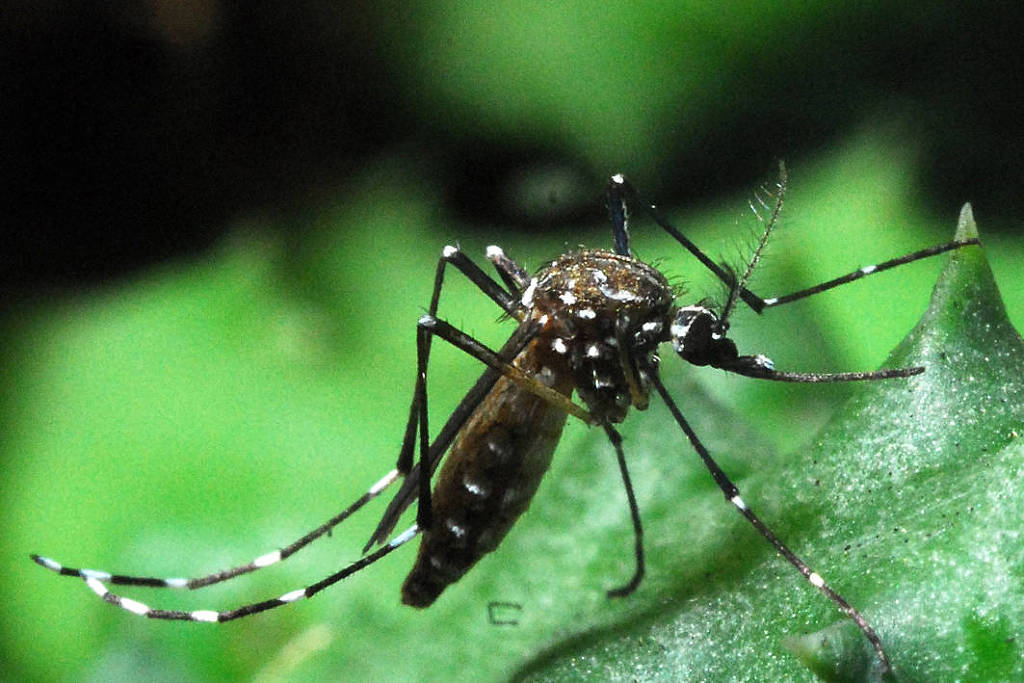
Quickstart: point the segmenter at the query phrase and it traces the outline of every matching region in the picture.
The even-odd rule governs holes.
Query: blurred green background
[[[103,605],[78,584],[43,572],[26,558],[37,551],[72,565],[155,575],[194,575],[245,561],[290,541],[333,514],[393,465],[412,386],[415,320],[427,304],[441,246],[456,241],[475,259],[493,242],[532,270],[569,247],[609,245],[602,200],[604,178],[622,170],[696,242],[732,263],[740,263],[759,227],[746,205],[758,185],[774,183],[776,159],[786,159],[792,183],[781,227],[754,284],[763,295],[779,294],[951,237],[960,203],[971,201],[1013,322],[1024,322],[1022,214],[1021,16],[1014,8],[960,9],[937,3],[777,4],[625,3],[268,3],[246,10],[213,0],[153,1],[137,5],[3,8],[7,137],[0,371],[3,553],[2,665],[5,678],[27,680],[404,679],[499,678],[555,637],[581,631],[595,612],[607,623],[635,616],[636,607],[604,604],[603,591],[629,574],[629,520],[609,450],[579,425],[570,425],[533,511],[503,547],[423,614],[398,605],[398,586],[413,556],[410,548],[309,602],[224,627],[146,622]],[[758,317],[738,313],[733,330],[742,352],[769,354],[780,368],[849,370],[876,368],[922,313],[940,264],[927,261]],[[757,468],[751,453],[790,452],[810,437],[846,393],[842,387],[780,387],[683,368],[666,357],[665,372],[699,431],[739,479]],[[134,591],[131,596],[160,607],[223,608],[295,589],[356,558],[383,505],[278,568],[192,595]],[[636,222],[634,248],[699,298],[721,290],[652,225]],[[484,297],[454,276],[442,302],[441,315],[494,346],[510,332]],[[480,371],[474,363],[438,345],[431,380],[435,426]],[[667,469],[682,469],[675,453],[634,463],[634,477],[647,521],[672,504],[674,492],[657,485]],[[488,600],[523,602],[520,628],[488,626]],[[628,420],[626,438],[641,444],[646,430],[670,430],[663,410]],[[691,471],[674,474],[696,487],[724,518],[730,514],[693,462]],[[542,512],[556,508],[576,514],[576,526],[552,529]],[[573,489],[580,467],[608,485],[597,492]]]

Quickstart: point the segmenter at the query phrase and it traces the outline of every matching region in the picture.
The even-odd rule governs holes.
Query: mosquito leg
[[[417,524],[420,529],[431,529],[432,517],[431,494],[431,477],[425,474],[429,467],[429,441],[427,384],[427,358],[431,334],[429,328],[419,324],[417,328],[418,370],[414,406],[418,406],[418,417],[420,441],[420,458],[419,503],[417,509]]]
[[[194,578],[161,578],[115,574],[105,571],[67,567],[52,559],[37,555],[30,556],[36,563],[60,574],[87,579],[91,578],[119,585],[140,585],[157,587],[194,589],[228,580],[237,576],[253,572],[281,561],[326,534],[393,484],[404,473],[397,468],[386,475],[351,505],[316,529],[291,544],[260,556],[246,564]],[[498,373],[485,373],[456,409],[434,444],[427,450],[433,468],[450,444],[454,435],[490,389],[498,377]],[[452,247],[447,247],[439,264],[431,306],[436,309],[443,277],[444,263],[451,262],[501,305],[515,306],[515,302],[492,280],[467,258]],[[502,351],[513,358],[528,341],[522,333],[514,336]],[[385,516],[389,525],[383,532],[384,536],[391,531],[400,513],[416,496],[405,495],[406,501],[391,521]],[[413,439],[419,413],[411,418]],[[381,528],[367,548],[381,536]],[[393,503],[389,510],[397,508]]]
[[[284,560],[330,531],[383,492],[401,478],[397,469],[393,469],[367,490],[358,500],[323,524],[292,543],[277,550],[266,553],[246,564],[194,578],[162,578],[127,575],[98,570],[68,567],[53,559],[37,555],[30,556],[37,564],[62,575],[95,580],[116,585],[133,585],[166,588],[195,589],[221,582],[270,566]],[[432,471],[462,425],[491,388],[500,374],[488,370],[466,395],[454,411],[429,449],[429,459]],[[414,467],[413,476],[407,477],[375,535],[363,552],[367,552],[379,536],[385,536],[392,530],[399,515],[416,497],[415,493],[408,495],[408,491],[418,492],[419,470]],[[514,336],[499,353],[501,357],[517,355],[529,338],[521,333]],[[409,484],[414,486],[410,489],[404,488]]]
[[[645,566],[642,524],[623,450],[621,435],[610,424],[603,424],[606,433],[615,450],[619,467],[627,497],[634,531],[635,543],[635,558],[636,562],[634,574],[627,584],[617,588],[607,591],[607,597],[612,598],[624,597],[633,593],[642,581],[645,571]]]
[[[436,315],[439,303],[445,268],[447,264],[453,265],[478,287],[485,294],[509,315],[515,317],[519,306],[518,301],[489,276],[457,247],[448,245],[443,248],[441,257],[438,262],[430,307],[431,314]]]
[[[429,467],[426,477],[428,481],[459,430],[478,405],[482,402],[500,375],[497,371],[487,370],[459,403],[429,448],[427,460]],[[389,504],[378,525],[363,549],[364,554],[376,544],[383,543],[394,528],[402,514],[419,496],[422,478],[420,464],[416,464],[402,482],[401,487]]]
[[[609,198],[609,203],[630,200],[641,207],[658,225],[694,256],[721,281],[731,287],[735,286],[736,278],[716,263],[696,245],[671,224],[660,212],[655,205],[647,203],[641,200],[636,190],[620,173],[611,178],[608,188]],[[757,295],[745,288],[740,288],[738,294],[741,299],[756,312],[760,313],[765,306],[764,301]],[[626,239],[628,245],[628,235]]]
[[[609,184],[609,195],[614,192],[616,197],[628,198],[635,202],[664,230],[692,254],[721,281],[737,291],[730,298],[740,297],[754,312],[760,313],[766,308],[778,306],[805,298],[866,276],[967,246],[980,245],[978,238],[952,241],[917,251],[874,265],[867,266],[820,284],[779,297],[762,298],[736,281],[734,276],[717,264],[669,222],[654,205],[641,200],[635,188],[621,175],[615,175]],[[785,179],[783,170],[780,191],[784,189]],[[781,204],[781,195],[778,200]]]
[[[73,576],[87,580],[91,579],[118,585],[132,585],[164,588],[195,589],[225,581],[244,574],[254,572],[282,561],[326,534],[392,485],[399,477],[398,470],[392,470],[367,490],[358,500],[323,524],[287,546],[260,556],[244,565],[194,578],[161,578],[114,574],[105,571],[67,567],[52,559],[32,554],[31,558],[39,565],[65,576]]]
[[[289,604],[305,598],[309,598],[326,588],[373,564],[414,538],[421,530],[414,525],[383,547],[316,583],[301,589],[291,591],[276,598],[246,605],[228,611],[200,610],[186,611],[155,609],[135,600],[109,592],[104,581],[112,581],[112,577],[105,577],[101,575],[81,575],[88,587],[105,601],[120,608],[138,615],[153,619],[218,623],[245,617]]]
[[[453,411],[429,448],[428,457],[429,467],[425,475],[428,479],[435,470],[457,434],[469,417],[490,391],[500,375],[499,371],[488,368],[466,394]],[[365,553],[375,544],[384,543],[396,525],[401,514],[417,499],[420,487],[421,470],[417,464],[402,481],[400,488],[390,503],[380,522],[364,548]],[[535,336],[537,330],[531,325],[521,324],[497,354],[498,358],[505,362],[517,356]]]
[[[622,174],[616,174],[611,177],[606,188],[606,207],[613,231],[613,241],[616,254],[624,256],[630,256],[630,240],[628,228],[629,213],[626,195],[636,198],[635,191]]]
[[[495,245],[487,246],[486,256],[492,263],[508,289],[513,295],[521,297],[523,292],[529,285],[531,278],[529,273],[517,263],[505,255],[501,247]]]
[[[426,366],[430,337],[437,336],[484,363],[491,369],[499,372],[526,390],[573,415],[589,424],[594,422],[588,411],[572,402],[570,398],[552,389],[513,365],[504,357],[443,320],[429,315],[424,315],[419,319],[417,340],[418,358],[418,370],[416,390],[413,405],[417,407],[421,452],[417,516],[417,521],[421,529],[429,529],[431,520],[430,491],[430,477],[423,475],[431,464],[427,418],[427,389]]]
[[[934,256],[967,246],[980,245],[980,241],[977,237],[965,240],[959,240],[937,245],[874,265],[866,266],[847,274],[808,288],[783,296],[764,299],[764,307],[773,307],[799,300],[859,279],[863,277],[887,270],[922,259]]]
[[[594,419],[587,410],[572,402],[570,398],[545,385],[539,380],[527,374],[478,341],[441,319],[425,315],[420,318],[419,325],[429,331],[431,335],[440,337],[457,348],[472,356],[516,383],[520,387],[558,407],[588,424],[595,424]]]
[[[784,544],[746,504],[741,497],[739,490],[714,460],[685,419],[663,385],[653,368],[647,368],[649,379],[666,404],[677,423],[683,431],[726,498],[776,550],[816,588],[837,606],[840,611],[856,623],[875,651],[880,664],[883,676],[891,672],[891,665],[879,636],[859,611],[827,584],[820,574],[814,571]]]
[[[436,317],[439,305],[446,267],[450,263],[460,271],[507,314],[513,317],[518,317],[519,309],[519,302],[481,269],[455,246],[448,245],[443,248],[441,256],[436,266],[434,282],[428,314]],[[414,446],[416,438],[417,418],[419,411],[414,393],[401,449],[396,467],[405,476],[412,469],[414,457]],[[426,341],[424,367],[429,362],[430,339]]]
[[[446,266],[451,263],[510,316],[516,317],[518,303],[515,298],[506,291],[455,246],[447,245],[442,249],[442,255],[437,264],[432,294],[428,313],[433,316],[437,314]],[[418,410],[414,399],[412,403],[397,467],[400,472],[407,474],[411,470],[413,462],[413,451],[416,435],[416,421]],[[499,274],[508,282],[505,271],[498,267]],[[506,258],[506,261],[517,269],[522,270],[516,263]],[[430,341],[427,340],[426,355],[429,360]],[[488,250],[489,256],[493,248],[500,252],[500,248],[493,247]]]
[[[406,437],[409,447],[404,448],[397,467],[372,486],[366,493],[346,509],[317,528],[291,544],[260,556],[246,564],[194,578],[160,578],[115,574],[105,571],[67,567],[52,559],[36,555],[30,556],[37,564],[63,575],[75,576],[88,581],[105,582],[120,585],[141,585],[155,587],[194,589],[222,582],[243,574],[250,573],[279,562],[326,534],[389,487],[411,468],[412,444],[418,419],[417,402],[414,396]],[[437,311],[446,263],[451,263],[464,274],[507,313],[514,316],[518,310],[518,301],[456,248],[448,246],[443,251],[436,270],[434,289],[431,300],[431,311]],[[468,401],[461,414],[457,409],[452,419],[465,420],[497,379],[497,373],[490,377],[486,374],[467,397]],[[457,429],[443,430],[440,448],[430,449],[436,456],[432,459],[439,460]],[[429,351],[429,336],[423,364]],[[403,454],[408,451],[408,465]],[[427,498],[429,504],[429,488]]]

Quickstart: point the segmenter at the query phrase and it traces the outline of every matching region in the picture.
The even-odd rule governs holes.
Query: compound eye
[[[719,335],[717,333],[718,317],[714,312],[704,306],[692,306],[679,309],[670,329],[674,349],[682,358],[694,364],[703,365],[707,364]]]

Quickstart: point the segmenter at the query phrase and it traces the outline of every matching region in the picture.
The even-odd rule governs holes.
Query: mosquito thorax
[[[673,293],[666,279],[659,271],[636,259],[605,250],[586,250],[566,254],[542,268],[523,294],[522,304],[531,310],[530,315],[542,325],[540,334],[549,341],[552,350],[566,360],[566,370],[572,373],[577,392],[596,418],[616,423],[623,421],[630,405],[642,409],[647,407],[647,384],[637,365],[637,358],[654,364],[653,354],[659,343],[668,339]]]

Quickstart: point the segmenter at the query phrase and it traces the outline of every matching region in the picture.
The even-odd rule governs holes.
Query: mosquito
[[[647,409],[653,388],[729,503],[807,580],[858,626],[875,652],[883,674],[892,669],[880,637],[864,616],[803,561],[756,515],[692,429],[660,378],[658,347],[667,342],[683,361],[753,378],[785,382],[820,383],[898,379],[924,372],[924,366],[867,372],[813,373],[779,371],[766,355],[742,355],[728,335],[730,316],[741,302],[756,312],[801,300],[873,274],[979,242],[976,238],[938,245],[857,270],[785,296],[763,298],[746,287],[778,220],[788,182],[782,163],[775,191],[752,207],[764,230],[741,276],[716,263],[664,218],[654,205],[644,203],[622,175],[612,176],[606,189],[614,248],[571,251],[548,263],[533,276],[495,245],[485,251],[498,276],[495,280],[456,247],[446,245],[437,264],[429,310],[417,321],[417,374],[406,429],[396,466],[346,509],[294,542],[237,567],[194,578],[154,578],[67,567],[47,557],[31,555],[35,562],[62,575],[81,578],[102,600],[133,613],[153,619],[224,623],[308,598],[376,562],[421,535],[416,561],[401,589],[403,604],[427,608],[484,555],[495,550],[533,498],[569,415],[604,430],[617,459],[633,527],[635,567],[629,580],[606,593],[612,599],[632,594],[645,574],[643,528],[618,429],[630,409]],[[109,591],[107,584],[196,589],[250,573],[284,560],[324,535],[397,482],[400,486],[358,560],[315,583],[279,596],[226,611],[158,609]],[[628,207],[641,209],[729,289],[725,304],[718,308],[708,301],[678,306],[677,294],[660,271],[631,254]],[[506,343],[495,351],[437,316],[447,266],[453,266],[518,325]],[[431,441],[428,420],[428,366],[433,338],[438,337],[487,366]],[[416,521],[404,531],[391,537],[400,517],[415,502]],[[443,459],[433,490],[430,481]]]

